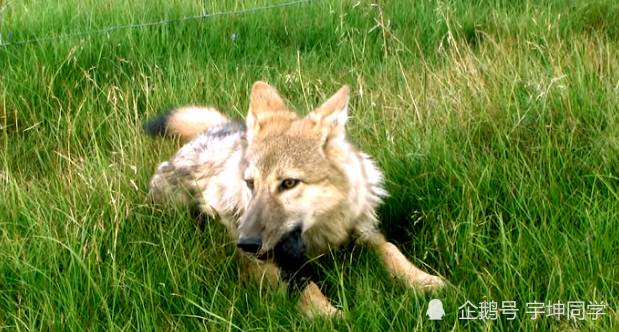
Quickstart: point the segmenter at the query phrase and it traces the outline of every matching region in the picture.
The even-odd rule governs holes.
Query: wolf
[[[310,317],[341,315],[341,311],[332,304],[310,278],[301,274],[295,277],[307,260],[351,242],[365,245],[376,250],[390,275],[418,291],[437,290],[446,284],[441,277],[426,273],[410,262],[395,245],[387,240],[380,230],[377,209],[388,194],[384,188],[384,176],[369,156],[358,149],[346,135],[350,89],[346,84],[321,105],[303,117],[288,108],[280,93],[268,83],[256,81],[251,88],[248,113],[245,120],[230,119],[214,108],[205,106],[183,106],[161,113],[155,118],[144,123],[143,128],[148,134],[176,139],[184,144],[173,157],[158,166],[149,184],[147,194],[151,202],[189,208],[206,215],[224,225],[238,248],[235,252],[243,272],[258,278],[265,277],[271,284],[287,280],[298,288],[297,310]]]

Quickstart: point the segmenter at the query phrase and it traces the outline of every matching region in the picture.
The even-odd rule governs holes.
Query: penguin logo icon
[[[429,303],[428,308],[426,314],[426,316],[428,316],[430,320],[442,320],[442,317],[445,315],[445,311],[444,311],[442,302],[438,299],[432,299]]]

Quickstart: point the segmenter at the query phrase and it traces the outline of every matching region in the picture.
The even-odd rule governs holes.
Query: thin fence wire
[[[111,27],[103,29],[77,32],[44,37],[40,38],[35,38],[7,43],[3,43],[0,38],[0,49],[5,47],[46,42],[56,40],[67,39],[97,34],[102,34],[122,30],[142,28],[156,26],[165,25],[178,22],[211,18],[221,16],[239,15],[279,8],[295,6],[312,2],[323,2],[329,0],[301,0],[279,4],[261,7],[246,9],[235,11],[227,11],[208,14],[206,12],[206,2],[203,0],[202,15],[169,19],[160,21],[129,25]]]

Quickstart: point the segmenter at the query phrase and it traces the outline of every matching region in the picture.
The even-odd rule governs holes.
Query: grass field
[[[326,1],[270,10],[0,48],[0,331],[240,330],[247,331],[390,331],[435,330],[608,331],[619,330],[619,5],[614,1],[522,0]],[[144,190],[156,166],[180,147],[174,142],[148,138],[141,131],[141,123],[168,105],[213,104],[232,116],[246,115],[249,89],[255,80],[267,80],[286,96],[291,106],[304,113],[346,84],[352,87],[349,134],[385,171],[391,196],[380,211],[383,230],[418,266],[444,277],[450,286],[436,294],[416,294],[390,278],[374,253],[351,246],[313,262],[324,291],[349,317],[344,321],[308,321],[294,311],[294,301],[282,288],[271,293],[253,283],[242,285],[232,255],[235,249],[220,225],[207,221],[201,226],[188,212],[159,210],[144,203]],[[0,35],[4,43],[55,35],[201,14],[203,4],[199,0],[149,1],[148,5],[119,0],[24,0],[0,2],[1,15]],[[604,301],[606,315],[577,321],[542,316],[533,321],[525,305],[533,302]],[[460,308],[467,300],[477,305],[484,301],[515,301],[519,310],[516,320],[459,320]],[[207,4],[207,13],[252,8],[275,2],[228,0]],[[442,321],[429,321],[425,315],[430,298],[442,299],[446,314]]]

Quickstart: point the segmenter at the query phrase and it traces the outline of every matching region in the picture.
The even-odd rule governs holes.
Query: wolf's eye
[[[286,179],[281,183],[280,188],[280,190],[288,190],[294,188],[299,182],[299,180],[295,179]]]
[[[250,179],[246,179],[248,180],[245,180],[246,186],[247,184],[248,189],[253,190],[254,188],[254,180]]]

